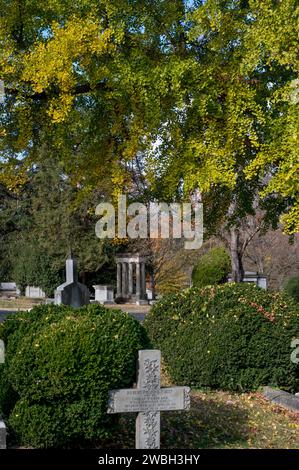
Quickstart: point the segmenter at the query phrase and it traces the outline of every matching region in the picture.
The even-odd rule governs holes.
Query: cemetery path
[[[8,314],[16,313],[18,311],[4,310],[0,310],[0,323],[4,321],[4,320]]]
[[[146,316],[146,313],[138,312],[140,313],[136,312],[127,312],[137,320],[141,322],[143,322]]]
[[[110,305],[108,304],[104,306],[108,308],[119,309],[129,314],[132,316],[137,320],[141,322],[143,322],[145,318],[151,307],[150,305],[145,305],[139,306],[135,304],[120,304],[114,305],[116,304]]]

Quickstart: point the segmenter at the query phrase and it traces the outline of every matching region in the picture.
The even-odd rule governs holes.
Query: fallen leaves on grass
[[[299,448],[299,415],[267,402],[260,393],[235,394],[221,391],[209,392],[192,391],[191,410],[178,412],[161,412],[161,448],[168,449],[234,448],[259,448],[263,449],[280,448]],[[130,414],[121,416],[121,426],[113,441],[109,443],[109,447],[120,448],[134,448],[135,428],[135,416]]]

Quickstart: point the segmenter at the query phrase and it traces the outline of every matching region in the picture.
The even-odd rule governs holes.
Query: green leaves
[[[93,439],[102,439],[110,436],[116,420],[106,415],[107,408],[108,390],[115,388],[130,387],[135,379],[135,369],[138,350],[148,347],[148,340],[145,332],[139,322],[121,311],[108,309],[95,305],[77,310],[65,306],[59,307],[50,305],[36,307],[32,311],[14,315],[6,321],[1,330],[1,336],[6,342],[6,361],[0,375],[0,407],[10,425],[15,437],[24,445],[36,447],[62,447]]]
[[[160,348],[172,380],[179,384],[188,384],[196,387],[240,391],[256,390],[261,386],[272,385],[295,391],[299,385],[298,365],[292,363],[290,359],[291,351],[291,340],[299,335],[298,308],[292,300],[279,293],[269,293],[253,285],[228,283],[223,285],[189,289],[177,294],[165,296],[155,304],[146,319],[144,324],[155,347]]]
[[[244,200],[241,187],[251,194],[251,202],[260,198],[284,199],[287,205],[283,219],[288,234],[298,230],[298,104],[297,100],[298,62],[298,6],[295,0],[274,1],[270,0],[229,1],[209,0],[189,9],[181,0],[152,2],[136,1],[54,1],[44,4],[31,0],[18,9],[19,2],[12,1],[0,23],[0,39],[3,47],[0,53],[0,73],[6,84],[6,104],[0,111],[0,157],[4,159],[0,171],[0,181],[13,191],[26,181],[26,171],[42,159],[39,152],[41,144],[51,145],[69,171],[77,175],[83,194],[111,181],[113,196],[123,190],[130,191],[134,186],[135,159],[139,157],[153,196],[171,198],[188,195],[198,186],[205,195],[213,193],[215,186],[227,189],[233,199]],[[280,216],[281,205],[277,205],[276,217]],[[13,160],[17,154],[22,163]],[[3,11],[8,3],[3,1]]]
[[[229,253],[223,248],[221,247],[217,247],[209,250],[206,254],[202,255],[194,269],[192,273],[192,279],[194,287],[202,287],[210,285],[214,285],[225,281],[229,273],[231,266]]]
[[[208,0],[188,16],[187,40],[189,73],[188,78],[181,82],[181,93],[185,90],[185,101],[173,116],[168,115],[166,122],[168,135],[160,134],[163,141],[159,148],[161,154],[157,161],[157,180],[159,185],[170,186],[174,195],[180,180],[186,195],[198,187],[207,199],[212,199],[216,187],[222,187],[231,193],[231,200],[237,200],[240,207],[247,200],[244,214],[251,212],[259,199],[263,206],[263,200],[285,200],[285,214],[282,218],[287,233],[298,231],[298,147],[298,105],[296,95],[298,75],[298,7],[294,0],[283,2],[261,1],[237,2],[221,2],[217,0]],[[273,224],[281,214],[281,205],[277,203],[275,217],[272,211]],[[151,178],[154,171],[153,158],[150,162]],[[227,212],[224,203],[222,217]]]

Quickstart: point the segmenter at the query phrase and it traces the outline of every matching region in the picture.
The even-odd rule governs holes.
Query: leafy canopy
[[[82,194],[87,195],[104,181],[112,181],[112,195],[132,188],[132,165],[139,154],[146,155],[145,166],[148,181],[154,194],[170,198],[189,193],[198,187],[205,196],[217,197],[217,187],[225,193],[222,214],[233,199],[247,213],[253,211],[257,194],[265,206],[271,201],[272,214],[276,217],[282,213],[286,231],[291,234],[299,229],[298,162],[298,7],[296,0],[211,0],[195,2],[189,9],[184,1],[90,0],[38,2],[34,0],[0,0],[0,9],[5,12],[0,21],[0,73],[6,85],[6,101],[0,113],[0,180],[14,192],[26,179],[28,170],[41,159],[39,148],[50,143],[65,166],[66,172],[73,175],[73,184],[80,184]]]

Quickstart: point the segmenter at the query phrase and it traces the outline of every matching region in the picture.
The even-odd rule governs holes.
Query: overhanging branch
[[[45,91],[38,93],[23,92],[15,88],[5,87],[5,94],[12,96],[16,96],[21,95],[25,98],[30,99],[36,101],[46,101],[52,97],[59,96],[63,92],[58,88],[54,90]],[[92,86],[90,83],[87,83],[78,85],[71,89],[69,93],[74,96],[85,94],[95,91],[108,89],[107,82],[100,82]]]

